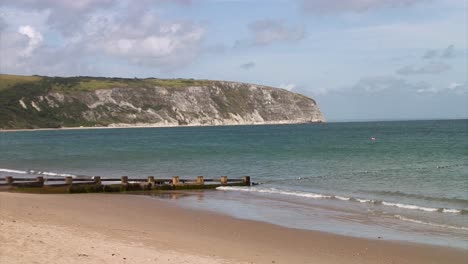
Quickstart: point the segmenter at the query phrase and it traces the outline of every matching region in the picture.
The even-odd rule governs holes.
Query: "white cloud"
[[[341,12],[364,12],[372,9],[389,8],[406,7],[411,6],[417,4],[421,2],[428,2],[428,0],[302,0],[302,9],[306,12],[316,14],[338,13]]]
[[[465,84],[457,82],[452,82],[446,86],[432,87],[418,89],[417,92],[421,94],[426,93],[430,94],[449,93],[454,93],[458,95],[467,94],[468,92],[468,86],[465,82]]]
[[[363,94],[378,94],[382,95],[409,94],[452,94],[468,94],[468,87],[467,83],[453,82],[445,86],[436,84],[432,84],[422,81],[418,81],[414,82],[392,76],[371,76],[362,78],[354,85],[348,89],[333,92],[336,94],[354,94],[358,93]]]
[[[432,94],[449,93],[453,93],[458,95],[467,94],[468,92],[468,86],[465,82],[465,84],[457,82],[453,82],[446,86],[442,86],[423,88],[419,89],[415,92],[422,94]]]
[[[148,23],[141,21],[134,26],[122,25],[118,24],[105,30],[104,36],[91,36],[97,40],[89,46],[99,49],[110,55],[126,59],[134,63],[160,67],[167,69],[185,65],[191,62],[194,57],[198,54],[204,34],[204,30],[201,26],[191,23],[167,23],[156,21],[152,21]]]
[[[296,89],[296,84],[290,83],[288,84],[280,84],[279,87],[286,90],[290,91],[294,89],[295,87]]]
[[[396,71],[397,74],[404,75],[411,75],[432,74],[439,74],[443,72],[445,72],[451,69],[451,66],[445,63],[441,62],[430,62],[430,63],[423,65],[419,67],[411,66],[406,66],[401,68]]]
[[[425,59],[432,59],[436,58],[445,59],[449,59],[455,57],[455,46],[452,44],[446,48],[442,50],[433,49],[429,50],[424,54],[422,58]]]
[[[368,49],[376,49],[380,50],[389,49],[393,50],[404,49],[408,50],[413,49],[417,50],[430,48],[433,49],[446,45],[448,39],[452,42],[454,46],[466,45],[460,35],[463,34],[465,29],[459,25],[464,22],[465,18],[455,17],[447,17],[439,20],[430,20],[417,22],[405,21],[386,23],[356,27],[341,32],[349,45],[358,46],[364,46]],[[434,32],[437,32],[437,38],[434,38]]]
[[[206,30],[200,25],[191,21],[164,19],[160,19],[158,7],[162,2],[173,3],[167,0],[130,2],[125,0],[121,1],[112,0],[84,1],[60,1],[56,0],[36,1],[23,0],[15,1],[7,1],[6,5],[20,9],[22,14],[41,14],[47,22],[41,30],[47,33],[55,38],[52,45],[41,45],[46,41],[38,29],[30,24],[14,31],[1,23],[2,36],[0,40],[2,59],[1,71],[10,72],[16,72],[50,74],[55,75],[61,73],[76,74],[84,69],[90,69],[89,61],[93,61],[95,57],[104,62],[108,59],[125,60],[134,65],[142,65],[163,71],[173,70],[191,64],[203,51],[203,40]],[[190,3],[190,1],[181,0],[176,3]],[[105,12],[101,11],[106,7],[110,7]],[[51,72],[43,72],[49,68]]]
[[[255,62],[251,61],[240,65],[240,68],[245,70],[249,70],[255,68],[256,64]]]
[[[443,52],[441,56],[444,58],[450,58],[454,57],[455,53],[455,50],[454,45],[449,45]]]
[[[392,93],[402,92],[406,93],[409,92],[413,92],[422,89],[429,89],[430,85],[425,82],[410,82],[404,79],[391,76],[381,75],[383,76],[372,76],[361,78],[356,84],[352,86],[350,90],[343,90],[343,92],[347,92],[367,94],[387,93],[391,94]]]
[[[26,26],[22,26],[18,29],[18,33],[22,34],[28,38],[28,43],[26,47],[22,50],[21,55],[25,57],[30,57],[35,50],[40,46],[43,41],[43,39],[42,34],[29,25],[24,25]]]
[[[425,59],[430,59],[434,58],[438,55],[438,51],[434,49],[430,49],[432,50],[425,51],[427,52],[424,54],[422,58]]]
[[[305,26],[289,26],[284,22],[279,20],[267,19],[262,20],[258,20],[248,25],[250,31],[252,35],[252,45],[264,46],[277,42],[292,42],[302,40],[305,36]]]

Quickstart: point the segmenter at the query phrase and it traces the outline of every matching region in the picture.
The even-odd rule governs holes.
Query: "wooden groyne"
[[[71,193],[94,192],[118,192],[141,191],[180,190],[213,189],[222,186],[251,186],[250,176],[244,176],[241,178],[235,178],[231,179],[226,176],[222,176],[219,178],[211,178],[207,179],[202,176],[198,176],[194,179],[180,178],[178,175],[171,178],[156,178],[152,175],[145,178],[131,178],[127,176],[122,176],[119,178],[107,178],[96,176],[87,178],[67,177],[55,177],[15,178],[10,175],[0,179],[0,189],[12,191],[17,191],[45,193]]]

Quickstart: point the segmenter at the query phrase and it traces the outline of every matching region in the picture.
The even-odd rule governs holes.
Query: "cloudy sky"
[[[468,118],[467,47],[468,1],[464,0],[144,0],[137,1],[124,0],[3,0],[0,4],[0,72],[11,74],[62,76],[82,75],[127,77],[196,78],[249,82],[279,87],[308,95],[317,100],[328,121],[408,119]]]

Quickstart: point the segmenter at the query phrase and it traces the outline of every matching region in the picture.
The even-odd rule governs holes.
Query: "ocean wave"
[[[452,226],[450,225],[440,224],[428,222],[418,220],[409,218],[399,215],[394,215],[394,217],[400,220],[414,223],[419,224],[428,225],[436,227],[452,229],[463,230],[468,231],[468,227]]]
[[[40,175],[52,176],[61,177],[68,177],[68,176],[72,177],[76,177],[76,175],[66,173],[62,173],[43,171],[38,171],[30,169],[25,171],[21,170],[8,169],[4,168],[0,168],[0,172],[10,173],[17,174],[21,174]]]
[[[0,172],[14,173],[17,174],[26,174],[29,172],[25,171],[16,170],[8,169],[0,168]]]
[[[388,206],[396,207],[401,208],[413,210],[417,210],[429,212],[435,212],[439,211],[439,208],[424,207],[415,205],[407,204],[397,203],[382,201],[382,204]]]
[[[278,194],[292,196],[304,197],[318,199],[328,198],[332,198],[332,196],[319,194],[302,192],[292,191],[284,191],[273,188],[265,189],[258,188],[252,187],[230,187],[223,186],[216,188],[219,190],[233,191],[254,192],[261,193],[274,194]]]
[[[445,208],[427,207],[409,204],[397,203],[393,202],[359,198],[355,197],[347,197],[336,195],[328,195],[324,194],[294,191],[281,190],[274,188],[241,187],[236,187],[222,186],[217,188],[216,190],[249,192],[260,193],[275,194],[291,196],[302,197],[317,199],[332,199],[342,201],[347,201],[363,203],[367,203],[375,205],[380,205],[410,210],[416,210],[428,212],[434,212],[456,214],[467,214],[468,211],[463,209]]]
[[[352,198],[349,197],[346,197],[340,196],[335,195],[334,198],[340,200],[344,201],[348,201]]]
[[[366,199],[354,198],[349,199],[352,201],[356,201],[362,203],[375,203],[375,201],[370,199]]]
[[[45,175],[49,176],[66,177],[76,177],[76,175],[64,173],[60,173],[52,172],[42,171],[28,170],[28,173],[31,174]]]
[[[431,201],[445,202],[460,203],[458,204],[468,205],[468,200],[459,198],[438,197],[428,196],[419,194],[415,194],[407,193],[399,191],[376,191],[360,190],[360,192],[372,194],[375,194],[389,196],[402,197],[413,198]]]

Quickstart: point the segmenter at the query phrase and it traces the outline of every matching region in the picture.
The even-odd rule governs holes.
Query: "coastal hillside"
[[[259,85],[235,82],[185,79],[158,79],[154,78],[138,79],[91,77],[57,77],[0,75],[0,129],[79,127],[88,127],[103,126],[114,127],[141,126],[215,125],[274,124],[323,122],[324,118],[315,101],[306,96],[280,89]]]

